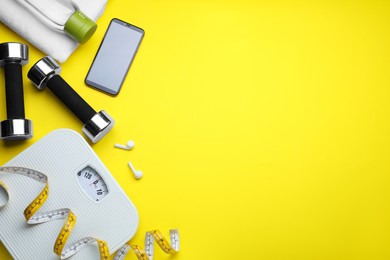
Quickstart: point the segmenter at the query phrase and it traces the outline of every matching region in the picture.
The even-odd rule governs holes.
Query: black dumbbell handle
[[[47,82],[46,86],[75,114],[84,124],[88,122],[97,112],[64,80],[58,75],[53,75]]]
[[[22,67],[20,63],[14,62],[8,62],[4,64],[5,83],[6,97],[7,119],[25,119],[24,103],[23,84],[22,71]]]

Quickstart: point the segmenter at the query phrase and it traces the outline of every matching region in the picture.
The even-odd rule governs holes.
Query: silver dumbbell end
[[[23,66],[24,65],[28,63],[29,56],[28,55],[28,46],[24,44],[16,42],[8,42],[4,43],[0,43],[0,67],[4,66],[6,62],[13,62],[18,63]]]
[[[57,74],[60,74],[61,70],[61,68],[52,57],[48,56],[46,56],[35,63],[35,65],[31,67],[30,71],[28,73],[28,77],[37,88],[41,90],[45,88],[46,86],[47,81],[53,76]]]
[[[108,113],[103,110],[94,115],[88,122],[83,125],[82,132],[94,143],[95,143],[102,139],[113,127],[115,123],[115,121]]]
[[[31,120],[25,119],[9,119],[2,121],[0,124],[0,139],[12,141],[15,140],[26,140],[32,138],[32,132],[33,134],[32,128],[32,124]]]

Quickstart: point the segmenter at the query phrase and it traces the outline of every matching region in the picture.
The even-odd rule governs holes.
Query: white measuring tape
[[[28,205],[24,211],[24,215],[27,223],[32,224],[46,223],[51,221],[65,219],[65,222],[54,244],[54,252],[62,259],[66,259],[74,255],[87,246],[93,244],[97,244],[100,255],[100,259],[110,259],[110,254],[107,243],[104,240],[92,237],[86,237],[79,240],[75,243],[69,246],[65,247],[68,239],[76,223],[77,217],[69,208],[58,209],[46,212],[38,212],[47,199],[49,190],[48,177],[44,174],[38,171],[32,169],[21,167],[0,167],[0,174],[19,174],[37,180],[45,185],[39,195]],[[179,252],[180,244],[179,234],[177,228],[170,231],[170,242],[165,238],[159,230],[153,230],[146,233],[145,242],[145,249],[137,245],[132,244],[128,242],[117,251],[113,260],[121,260],[132,250],[136,255],[139,260],[152,260],[154,253],[154,243],[156,242],[163,251],[168,254],[173,254]],[[8,203],[9,197],[6,186],[0,181],[0,191],[4,192],[6,200],[4,204],[0,204],[0,208],[4,206]]]

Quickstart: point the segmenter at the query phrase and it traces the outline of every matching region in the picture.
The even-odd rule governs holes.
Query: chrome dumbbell
[[[24,140],[32,138],[32,124],[31,120],[25,119],[24,99],[23,86],[22,66],[28,63],[28,46],[21,43],[13,42],[0,43],[0,66],[4,68],[5,82],[6,98],[7,120],[2,121],[0,124],[0,139],[9,140]]]
[[[61,76],[59,74],[61,70],[60,66],[51,57],[47,56],[39,60],[29,71],[27,76],[38,89],[43,89],[46,87],[50,89],[54,95],[56,95],[79,119],[84,125],[81,131],[94,143],[95,143],[102,139],[112,128],[115,122],[105,111],[96,112]]]

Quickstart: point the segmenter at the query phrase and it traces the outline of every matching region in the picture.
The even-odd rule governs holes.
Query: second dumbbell
[[[15,42],[0,43],[0,67],[4,67],[6,98],[7,119],[0,122],[0,139],[9,140],[24,140],[32,138],[32,124],[31,120],[25,119],[24,102],[23,85],[22,66],[28,62],[28,47],[24,44]]]
[[[96,112],[61,76],[59,74],[61,70],[60,66],[51,57],[47,56],[38,61],[29,71],[27,76],[39,90],[47,87],[75,114],[84,125],[82,129],[83,133],[94,143],[95,143],[102,139],[112,128],[115,122],[105,111]]]

